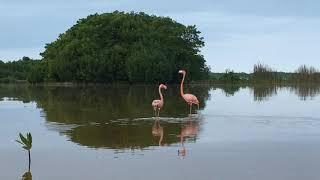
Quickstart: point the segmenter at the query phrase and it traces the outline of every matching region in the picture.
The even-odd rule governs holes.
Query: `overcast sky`
[[[39,53],[44,50],[44,45],[53,41],[75,23],[79,18],[83,18],[90,14],[95,13],[111,12],[116,10],[125,11],[140,11],[163,16],[169,16],[177,21],[187,25],[196,25],[205,39],[206,46],[202,49],[202,53],[213,71],[221,72],[228,68],[237,71],[251,72],[254,63],[262,62],[282,71],[292,71],[302,64],[312,65],[320,69],[320,1],[316,0],[182,0],[164,0],[160,1],[142,0],[32,0],[25,1],[19,0],[0,0],[0,59],[5,61],[18,59],[25,55],[34,58],[40,58]]]

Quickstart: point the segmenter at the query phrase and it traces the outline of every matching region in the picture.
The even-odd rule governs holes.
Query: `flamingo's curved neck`
[[[183,86],[185,78],[185,73],[183,73],[183,78],[180,85],[180,90],[181,96],[184,96]]]
[[[161,87],[159,87],[159,90],[160,100],[163,101],[163,96],[161,92]]]

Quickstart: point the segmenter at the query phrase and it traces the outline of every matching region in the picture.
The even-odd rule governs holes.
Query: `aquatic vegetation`
[[[22,145],[22,148],[28,151],[29,162],[28,171],[30,172],[31,161],[31,157],[30,153],[32,146],[32,137],[31,133],[27,133],[26,136],[23,136],[20,132],[19,134],[19,138],[21,138],[15,141]]]
[[[28,172],[25,172],[22,177],[22,180],[32,180],[32,174],[29,170]]]

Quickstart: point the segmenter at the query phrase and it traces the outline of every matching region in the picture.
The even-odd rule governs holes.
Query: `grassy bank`
[[[224,73],[211,73],[209,78],[208,83],[221,84],[265,84],[263,83],[270,84],[297,84],[320,83],[320,71],[314,67],[305,65],[299,67],[293,72],[280,72],[272,68],[267,65],[261,64],[255,64],[253,68],[253,73],[237,73],[231,70],[228,70]]]

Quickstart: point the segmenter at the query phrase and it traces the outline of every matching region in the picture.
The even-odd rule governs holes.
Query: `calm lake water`
[[[98,180],[125,180],[129,179],[146,180],[152,179],[205,180],[271,180],[320,180],[320,86],[217,86],[190,86],[184,91],[191,92],[197,96],[201,104],[197,115],[188,116],[188,107],[180,96],[178,86],[168,86],[168,90],[164,91],[165,105],[160,113],[161,119],[153,118],[152,99],[158,98],[157,87],[150,86],[60,87],[30,87],[19,85],[0,85],[0,180],[19,180],[28,168],[28,155],[15,141],[19,132],[32,132],[33,142],[31,171],[34,180],[78,179],[83,180],[93,179]]]

